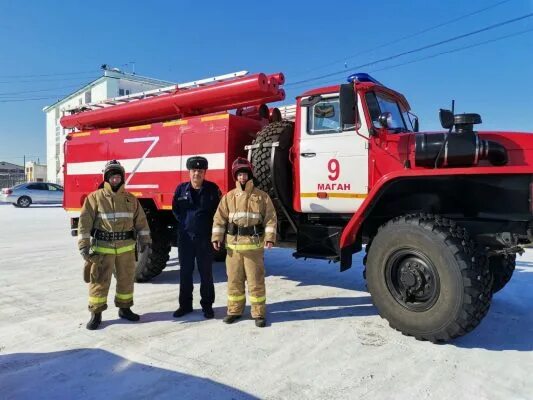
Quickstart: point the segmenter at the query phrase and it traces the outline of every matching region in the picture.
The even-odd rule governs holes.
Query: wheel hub
[[[414,249],[406,249],[397,252],[388,260],[387,267],[387,284],[392,295],[405,307],[414,311],[422,311],[431,307],[437,299],[439,290],[438,277],[435,266],[426,256]]]

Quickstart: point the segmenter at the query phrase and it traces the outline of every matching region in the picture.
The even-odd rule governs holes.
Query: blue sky
[[[334,77],[286,87],[288,104],[298,94],[308,89],[342,81],[352,72],[368,72],[384,84],[403,93],[420,119],[422,129],[434,130],[439,128],[438,109],[449,107],[452,99],[456,99],[456,112],[479,112],[483,120],[480,130],[495,129],[533,132],[533,18],[529,18],[456,41],[359,69],[355,67],[473,31],[533,12],[533,0],[493,0],[449,1],[415,0],[407,2],[384,0],[377,2],[361,1],[272,1],[266,2],[236,1],[216,2],[212,1],[59,1],[49,2],[0,0],[0,161],[22,163],[22,158],[46,160],[44,107],[101,75],[98,67],[103,63],[129,70],[128,62],[135,61],[136,74],[172,81],[182,82],[244,69],[253,72],[285,72],[287,84],[339,71]],[[398,40],[493,5],[483,12],[403,40]],[[461,51],[454,50],[527,30],[528,32]],[[448,51],[453,52],[409,64],[398,65]]]

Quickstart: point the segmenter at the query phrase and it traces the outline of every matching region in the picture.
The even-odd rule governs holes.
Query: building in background
[[[47,179],[47,165],[43,164],[33,161],[28,161],[25,165],[25,173],[26,181],[31,182],[45,182]]]
[[[9,188],[25,181],[24,167],[18,165],[2,161],[0,161],[0,188]]]
[[[46,123],[47,171],[46,181],[56,183],[63,184],[63,170],[64,156],[63,149],[66,136],[71,130],[62,128],[59,122],[65,111],[91,103],[102,102],[106,100],[170,86],[174,83],[123,72],[116,68],[110,68],[102,66],[103,72],[102,76],[84,86],[75,92],[51,105],[44,107],[43,111],[46,115]]]

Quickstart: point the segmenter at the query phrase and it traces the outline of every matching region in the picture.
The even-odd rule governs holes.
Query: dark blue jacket
[[[178,231],[180,236],[187,234],[192,239],[206,239],[210,240],[214,215],[218,206],[221,196],[221,191],[215,183],[204,180],[201,188],[195,193],[190,182],[185,182],[178,185],[174,195],[172,209],[174,215],[178,222]]]

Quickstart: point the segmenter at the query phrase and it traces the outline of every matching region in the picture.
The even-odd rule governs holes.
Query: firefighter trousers
[[[130,308],[133,304],[134,279],[135,269],[135,251],[130,251],[118,255],[110,254],[97,254],[92,257],[92,261],[89,288],[89,311],[94,313],[103,311],[107,309],[107,298],[113,272],[115,272],[116,280],[116,284],[115,305],[120,308]]]
[[[202,238],[195,238],[194,240],[185,233],[179,236],[178,243],[178,254],[180,265],[180,277],[179,304],[180,308],[187,309],[192,309],[193,297],[193,273],[196,261],[201,280],[200,287],[201,305],[203,309],[210,309],[215,299],[215,291],[214,287],[212,266],[213,262],[213,249],[209,236]]]
[[[231,249],[227,249],[226,265],[228,280],[228,315],[242,315],[245,305],[246,300],[245,291],[245,281],[247,282],[251,309],[252,318],[265,318],[266,310],[266,296],[265,279],[264,256],[264,248],[244,251],[236,251]]]

